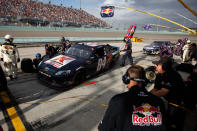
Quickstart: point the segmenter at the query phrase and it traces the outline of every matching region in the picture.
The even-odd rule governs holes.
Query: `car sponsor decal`
[[[134,106],[133,108],[134,110],[132,114],[132,124],[136,126],[158,126],[162,124],[162,117],[159,106],[157,107],[151,106],[151,105],[146,103],[141,106],[137,107]]]
[[[106,57],[102,58],[99,58],[97,68],[97,72],[101,71],[100,70],[105,68],[106,62]]]
[[[49,60],[48,60],[45,62],[43,63],[49,64],[57,68],[60,68],[65,65],[75,60],[76,59],[66,56],[62,55],[58,55],[60,56],[57,56]]]

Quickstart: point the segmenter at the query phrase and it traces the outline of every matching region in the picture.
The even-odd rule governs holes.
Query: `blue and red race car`
[[[85,80],[86,79],[99,73],[107,69],[116,62],[120,55],[118,47],[114,47],[110,45],[106,44],[107,45],[100,45],[96,43],[79,43],[73,45],[63,54],[58,54],[53,57],[49,59],[49,58],[44,59],[39,65],[39,71],[38,76],[40,80],[44,82],[48,85],[56,88],[60,88],[69,87],[73,85],[78,84]]]

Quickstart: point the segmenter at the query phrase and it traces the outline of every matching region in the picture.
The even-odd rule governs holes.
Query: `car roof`
[[[169,43],[171,41],[152,41],[155,43],[161,43],[168,42]]]
[[[100,48],[104,46],[105,45],[101,45],[95,42],[82,42],[78,43],[74,45],[75,47],[86,48]]]

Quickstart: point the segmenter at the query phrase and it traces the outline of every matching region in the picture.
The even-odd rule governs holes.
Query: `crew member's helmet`
[[[191,41],[189,40],[187,40],[187,43],[191,43]]]
[[[49,44],[45,44],[45,48],[50,46],[49,45]]]
[[[36,58],[41,58],[41,54],[39,53],[37,53],[36,56]]]
[[[4,37],[6,41],[12,42],[13,41],[13,37],[11,35],[7,34],[8,35],[4,35],[6,36]]]

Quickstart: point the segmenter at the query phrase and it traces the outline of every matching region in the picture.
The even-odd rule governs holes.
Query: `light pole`
[[[157,33],[159,31],[159,27],[158,25],[157,28]],[[160,19],[159,17],[158,24],[159,25],[160,25]],[[162,11],[164,10],[160,10],[160,13],[164,12]]]
[[[157,32],[159,31],[158,27],[159,28],[160,21],[160,17],[158,21]]]
[[[81,0],[80,1],[80,11],[81,9]]]

